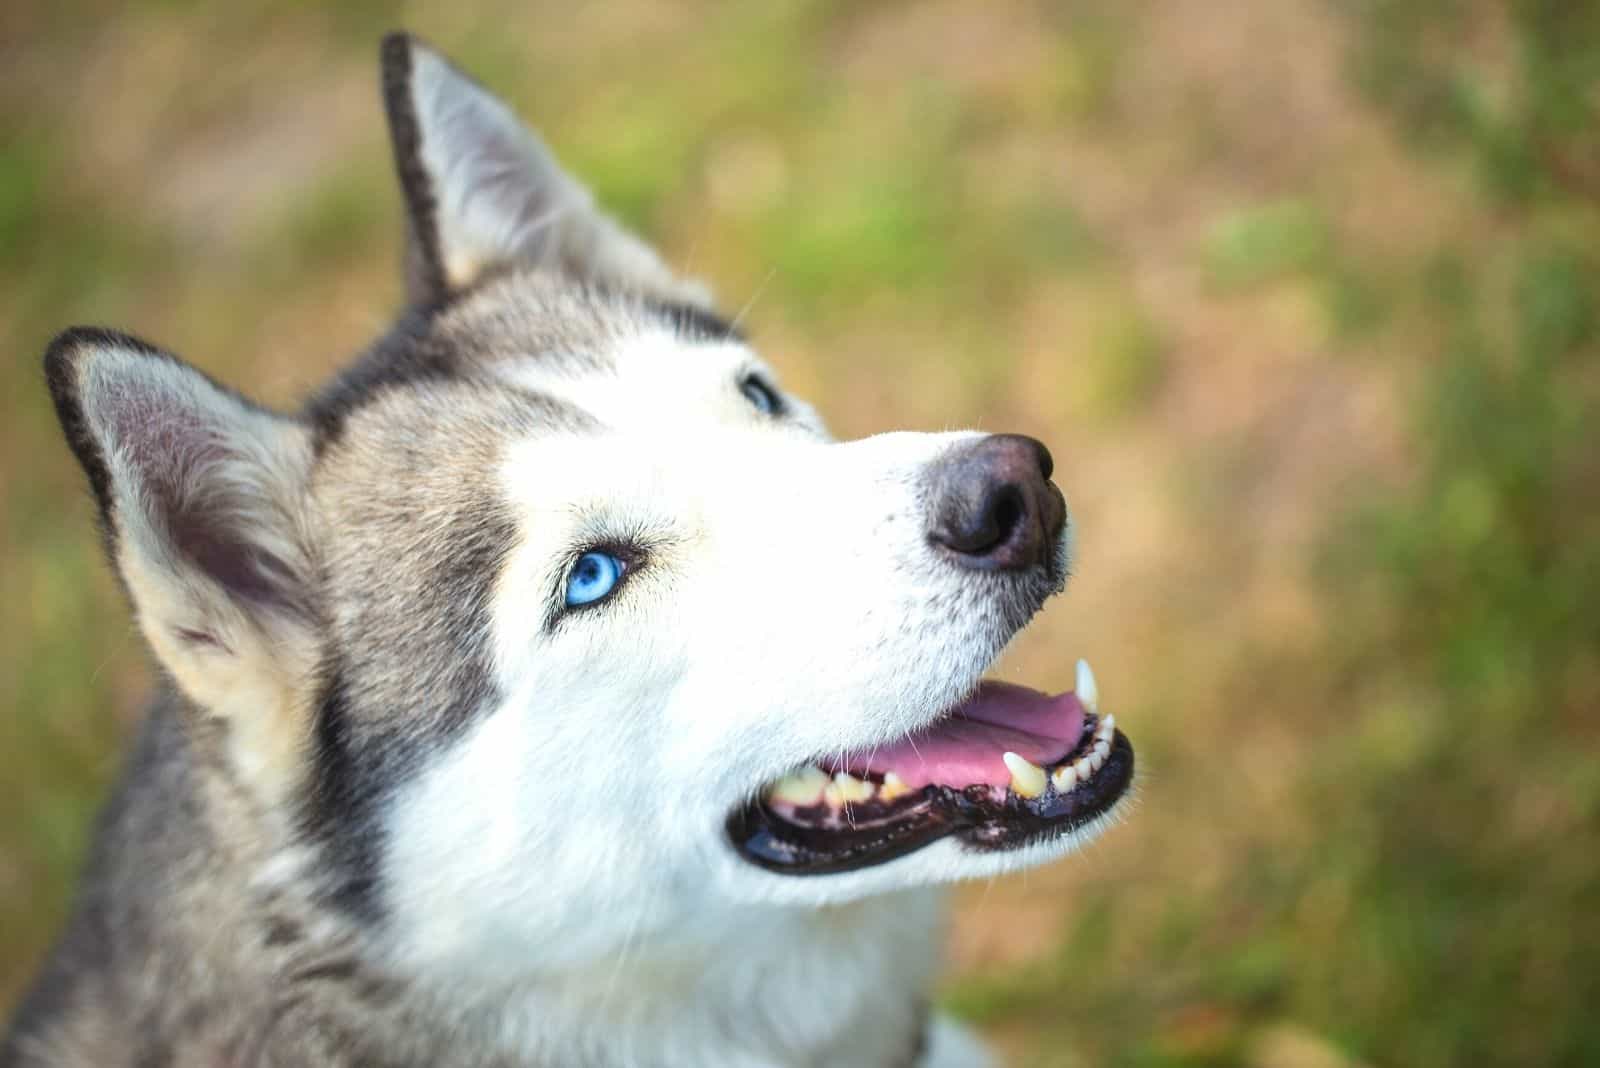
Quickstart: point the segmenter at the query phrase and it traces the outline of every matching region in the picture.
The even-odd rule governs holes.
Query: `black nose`
[[[987,570],[1019,570],[1038,565],[1050,566],[1067,515],[1061,492],[1049,481],[1054,465],[1046,446],[1029,436],[996,434],[954,449],[931,466],[930,539],[948,550],[961,566]]]

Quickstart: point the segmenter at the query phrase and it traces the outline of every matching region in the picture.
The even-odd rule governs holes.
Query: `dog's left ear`
[[[321,627],[309,478],[314,460],[309,428],[291,418],[271,412],[218,385],[194,368],[133,338],[99,329],[76,328],[59,336],[46,354],[45,372],[63,429],[87,475],[97,502],[109,556],[129,595],[138,623],[156,657],[205,720],[225,723],[239,769],[255,787],[275,793],[293,783],[306,733]]]
[[[650,248],[598,209],[588,191],[562,169],[549,150],[509,107],[422,42],[402,32],[385,37],[381,52],[384,95],[398,175],[407,205],[409,230],[408,281],[413,301],[434,304],[465,288],[496,267],[523,265],[555,268],[591,282],[669,302],[694,304],[710,310],[709,294],[701,284],[676,278]]]

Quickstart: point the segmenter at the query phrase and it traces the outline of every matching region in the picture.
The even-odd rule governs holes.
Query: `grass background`
[[[99,322],[140,333],[270,402],[290,403],[381,327],[398,304],[398,216],[375,85],[375,37],[396,24],[425,34],[517,104],[609,206],[716,287],[795,390],[816,399],[844,437],[892,427],[1017,429],[1048,441],[1081,527],[1079,578],[1007,656],[1003,674],[1064,688],[1076,655],[1089,655],[1146,771],[1133,818],[1076,860],[962,893],[946,999],[1025,1065],[1579,1065],[1600,1061],[1600,518],[1600,6],[1551,0],[1352,0],[777,3],[456,4],[9,0],[0,13],[0,640],[0,1006],[10,1002],[50,938],[150,671],[94,541],[87,497],[50,414],[37,362],[50,335],[70,323]]]

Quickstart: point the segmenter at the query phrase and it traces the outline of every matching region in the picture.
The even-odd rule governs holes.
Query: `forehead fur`
[[[544,368],[561,375],[612,369],[616,348],[628,338],[667,325],[685,341],[716,341],[739,337],[735,327],[696,305],[666,303],[638,294],[621,292],[545,271],[524,269],[498,273],[440,307],[412,309],[391,331],[308,403],[305,414],[316,428],[318,452],[340,436],[351,413],[374,402],[387,390],[416,383],[493,377],[497,366],[509,359],[537,357]]]
[[[667,303],[588,285],[579,285],[541,273],[517,273],[493,279],[444,311],[436,322],[437,335],[456,350],[465,362],[489,370],[502,360],[535,356],[556,374],[612,369],[615,351],[630,338],[669,325],[684,341],[723,340],[737,336],[733,326],[697,306]]]

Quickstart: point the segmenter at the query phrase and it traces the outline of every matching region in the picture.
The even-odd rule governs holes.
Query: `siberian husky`
[[[393,34],[381,48],[384,97],[409,220],[409,307],[389,332],[291,415],[265,409],[133,337],[84,327],[61,334],[44,358],[50,394],[97,501],[107,549],[164,679],[119,789],[106,810],[71,922],[15,1018],[0,1065],[950,1066],[988,1062],[977,1040],[930,1009],[944,886],[1061,858],[1104,826],[1129,787],[1135,758],[1081,663],[1076,691],[1053,696],[981,678],[1003,647],[1065,583],[1072,527],[1044,445],[1020,435],[894,433],[838,444],[693,283],[606,216],[504,104],[416,39]]]

